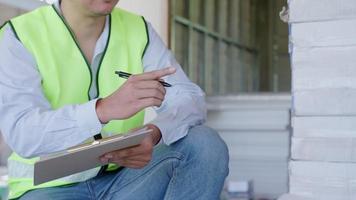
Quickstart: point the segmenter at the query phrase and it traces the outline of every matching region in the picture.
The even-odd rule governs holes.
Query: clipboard
[[[89,143],[76,146],[62,152],[42,158],[34,164],[34,184],[35,186],[43,183],[91,169],[97,167],[104,165],[100,160],[99,157],[109,152],[118,150],[134,146],[140,144],[143,139],[153,130],[151,129],[144,128],[139,130],[125,134],[112,136],[99,140]]]

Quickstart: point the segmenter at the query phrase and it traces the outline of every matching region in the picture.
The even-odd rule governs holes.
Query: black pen
[[[115,75],[116,74],[120,77],[126,79],[128,79],[132,74],[125,72],[119,71],[115,71]],[[159,82],[165,87],[172,87],[172,85],[163,81],[160,80]]]

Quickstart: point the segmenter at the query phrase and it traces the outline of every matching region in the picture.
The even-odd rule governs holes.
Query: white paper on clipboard
[[[65,151],[60,153],[43,158],[36,162],[34,168],[34,184],[35,186],[46,182],[67,176],[87,170],[104,165],[105,164],[101,163],[99,157],[109,152],[126,148],[134,146],[139,144],[152,130],[152,129],[143,128],[143,129],[138,130],[121,135],[117,135],[99,140],[88,144],[80,145],[76,146]]]

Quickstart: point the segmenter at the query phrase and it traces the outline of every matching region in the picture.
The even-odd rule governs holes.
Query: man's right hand
[[[164,99],[166,93],[165,89],[159,81],[162,77],[176,73],[176,69],[172,67],[136,75],[132,75],[121,87],[108,97],[98,100],[96,106],[96,110],[99,120],[103,123],[107,123],[112,120],[120,120],[129,118],[138,112],[148,107],[155,106],[159,107],[162,103]]]

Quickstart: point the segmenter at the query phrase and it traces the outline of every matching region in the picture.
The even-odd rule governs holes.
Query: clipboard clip
[[[97,145],[99,145],[101,142],[98,140],[96,140],[90,143],[85,144],[77,146],[67,149],[67,152],[71,153],[74,152],[82,150],[87,148],[90,147]]]
[[[149,129],[146,127],[137,131],[129,132],[125,134],[119,134],[115,135],[105,138],[103,138],[99,140],[95,140],[92,142],[80,145],[67,149],[67,152],[71,153],[83,150],[97,145],[104,144],[110,142],[114,140],[119,140],[123,138],[132,136],[136,134],[148,133],[154,130],[150,129]]]

